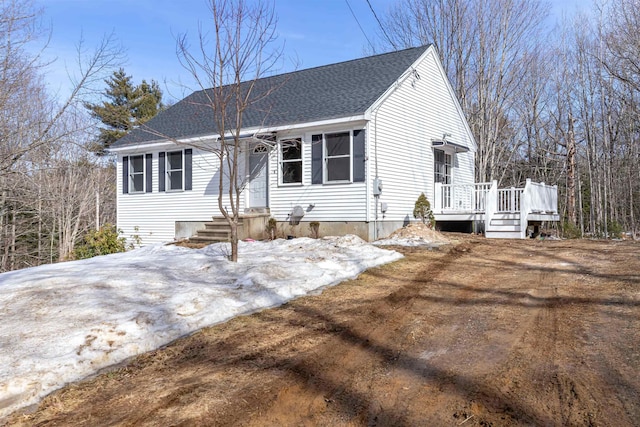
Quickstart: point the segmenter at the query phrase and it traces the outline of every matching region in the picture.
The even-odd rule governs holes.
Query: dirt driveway
[[[9,425],[155,425],[328,426],[332,425],[405,426],[599,425],[640,426],[640,245],[626,242],[555,241],[504,241],[471,239],[443,252],[404,248],[405,260],[373,270],[315,296],[298,299],[282,307],[247,316],[202,331],[91,380],[68,387],[47,397],[34,414],[12,416]]]

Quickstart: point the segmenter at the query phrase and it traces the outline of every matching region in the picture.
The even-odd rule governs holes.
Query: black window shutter
[[[148,193],[152,192],[152,154],[150,153],[145,155],[146,161],[145,176],[146,186],[146,190],[144,190]]]
[[[165,152],[160,152],[159,154],[158,167],[159,172],[158,175],[158,191],[160,192],[164,192],[165,190],[165,181],[166,183],[165,174]]]
[[[312,170],[312,184],[322,184],[323,180],[323,164],[322,160],[323,154],[323,140],[322,135],[312,135],[312,160],[311,164]]]
[[[128,178],[129,162],[129,158],[128,156],[124,156],[122,160],[122,186],[123,194],[128,194]]]
[[[184,190],[192,190],[192,149],[185,149],[184,151],[185,179],[185,185]]]
[[[355,130],[353,133],[353,182],[365,182],[365,130],[363,129],[361,130]]]

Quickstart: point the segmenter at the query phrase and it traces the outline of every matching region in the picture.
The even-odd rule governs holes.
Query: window
[[[301,138],[294,138],[280,141],[280,158],[281,164],[280,168],[281,174],[281,184],[302,184],[302,142]]]
[[[169,191],[192,190],[192,148],[183,150],[170,152],[160,152],[158,163],[158,191],[162,192]]]
[[[366,159],[366,152],[365,148],[366,136],[365,129],[358,129],[351,131],[347,131],[324,134],[315,134],[311,136],[311,184],[335,183],[353,183],[365,181]]]
[[[166,164],[167,186],[167,191],[178,190],[183,190],[183,151],[175,151],[166,153]]]
[[[447,184],[451,184],[452,182],[451,176],[452,162],[452,155],[446,153],[442,150],[434,149],[434,179],[436,183]],[[441,203],[444,208],[450,208],[452,200],[451,194],[452,190],[450,186],[447,186],[442,188],[442,199]]]
[[[144,155],[123,156],[122,161],[122,190],[123,194],[135,193],[152,192],[152,167],[153,155],[148,153]]]
[[[325,182],[346,181],[351,181],[351,132],[342,132],[340,133],[325,134],[324,138],[325,146],[325,166],[326,170],[325,177]]]
[[[435,161],[434,166],[434,180],[439,183],[446,184],[451,184],[452,154],[447,154],[441,150],[435,149],[434,152]]]
[[[144,168],[144,164],[145,164],[143,155],[139,155],[135,156],[129,156],[129,193],[133,193],[144,192],[145,174]]]

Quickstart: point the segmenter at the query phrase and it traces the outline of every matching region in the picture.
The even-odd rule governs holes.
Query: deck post
[[[443,195],[442,194],[442,183],[438,182],[437,181],[434,185],[434,198],[433,203],[434,201],[434,207],[433,211],[438,213],[442,213],[443,209],[442,200]]]
[[[527,238],[526,233],[528,226],[528,215],[531,210],[533,194],[533,188],[532,183],[530,178],[527,178],[525,186],[521,196],[520,205],[520,237],[523,239]]]
[[[497,180],[494,180],[491,182],[491,186],[486,196],[485,207],[485,232],[490,231],[491,225],[491,221],[495,213],[498,209],[498,191]]]

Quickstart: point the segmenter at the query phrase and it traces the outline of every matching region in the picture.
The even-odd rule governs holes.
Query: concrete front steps
[[[205,228],[197,231],[196,235],[189,238],[189,241],[195,243],[211,243],[226,242],[230,241],[231,233],[231,229],[228,222],[225,218],[213,218],[213,220],[204,224]],[[241,217],[238,226],[238,234],[241,235],[244,227],[243,220]]]
[[[212,221],[204,223],[204,228],[197,231],[195,235],[189,238],[189,241],[195,243],[213,243],[226,242],[230,241],[231,233],[231,228],[227,220],[223,217],[213,217]],[[238,227],[238,236],[240,240],[251,238],[258,240],[266,238],[266,227],[270,214],[267,212],[251,212],[240,216]]]
[[[519,213],[497,213],[490,221],[485,230],[485,238],[492,238],[515,239],[522,239],[521,230],[521,221]]]

